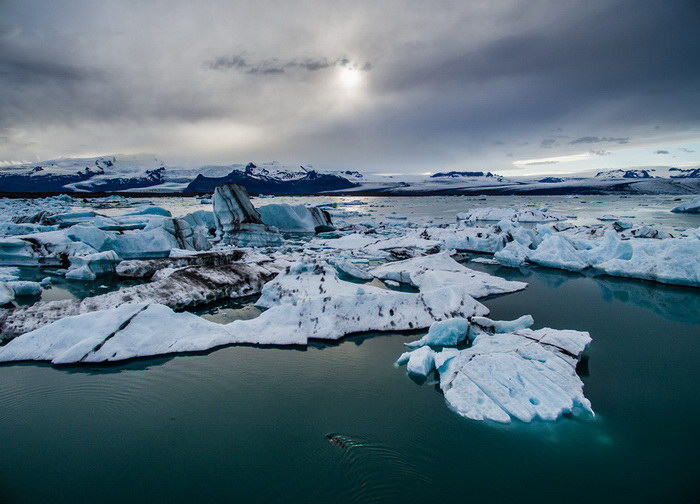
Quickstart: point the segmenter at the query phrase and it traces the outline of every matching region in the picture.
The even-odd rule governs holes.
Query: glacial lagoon
[[[577,368],[596,416],[564,416],[554,422],[479,422],[463,418],[448,408],[434,377],[412,378],[392,364],[408,343],[427,332],[360,334],[332,342],[313,341],[307,346],[272,347],[234,345],[203,352],[131,360],[115,364],[56,366],[40,363],[2,364],[0,499],[9,502],[221,502],[418,502],[452,498],[461,501],[575,502],[614,499],[620,502],[686,502],[697,496],[698,403],[697,356],[700,345],[700,296],[696,288],[573,272],[528,265],[518,269],[471,262],[481,254],[467,253],[460,257],[468,267],[529,285],[524,291],[481,299],[495,320],[511,320],[531,313],[536,326],[588,331],[593,339]],[[587,197],[571,198],[343,198],[338,201],[366,203],[331,208],[335,222],[449,223],[457,213],[473,206],[532,206],[577,216],[576,224],[591,224],[606,213],[675,233],[700,226],[700,216],[671,214],[674,197]],[[80,298],[120,287],[121,281],[105,278],[77,284],[56,280],[52,289],[42,291],[43,299]],[[194,312],[221,324],[260,315],[251,298],[198,307]],[[154,203],[180,215],[205,206],[193,198],[156,199]],[[268,202],[320,203],[337,200],[329,198],[274,198]],[[46,272],[23,267],[22,278],[39,280]],[[291,236],[302,248],[309,238]]]

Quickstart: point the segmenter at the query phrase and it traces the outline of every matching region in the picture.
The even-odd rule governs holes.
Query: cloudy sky
[[[700,0],[482,1],[282,1],[0,0],[0,162],[121,153],[151,152],[171,162],[191,165],[274,160],[385,172],[419,173],[449,169],[486,169],[508,174],[559,173],[607,167],[658,165],[693,166],[700,163]]]

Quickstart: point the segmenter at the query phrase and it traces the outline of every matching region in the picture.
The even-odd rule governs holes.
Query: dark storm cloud
[[[247,74],[256,75],[264,75],[283,74],[288,69],[296,68],[311,72],[332,68],[337,66],[358,68],[363,71],[369,71],[372,67],[371,62],[366,62],[363,66],[353,65],[350,59],[345,57],[341,57],[331,60],[324,58],[299,60],[295,59],[284,61],[278,59],[274,59],[255,61],[250,61],[238,53],[237,55],[220,57],[206,63],[209,68],[215,70],[236,70]]]
[[[629,137],[604,137],[590,136],[586,136],[575,139],[569,142],[570,145],[580,144],[597,143],[601,143],[606,142],[610,143],[625,144],[629,143]]]

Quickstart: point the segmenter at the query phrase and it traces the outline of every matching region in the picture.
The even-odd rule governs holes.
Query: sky
[[[268,160],[389,173],[422,173],[449,170],[488,170],[513,176],[635,166],[700,166],[700,0],[521,0],[282,1],[0,0],[0,164],[56,158],[149,152],[171,163],[191,166]]]

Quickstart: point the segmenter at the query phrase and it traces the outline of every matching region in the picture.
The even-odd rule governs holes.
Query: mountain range
[[[404,195],[452,194],[485,195],[529,194],[533,195],[556,194],[692,194],[700,192],[700,167],[684,168],[662,166],[607,170],[596,173],[537,177],[506,177],[487,171],[453,171],[419,175],[412,174],[398,175],[365,174],[352,170],[322,170],[309,165],[286,165],[275,162],[222,165],[207,165],[195,168],[172,166],[151,155],[113,155],[87,158],[66,158],[7,166],[0,169],[0,193],[123,193],[202,194],[211,193],[216,186],[228,183],[242,184],[252,194],[314,194],[325,193],[366,195],[371,194]]]

